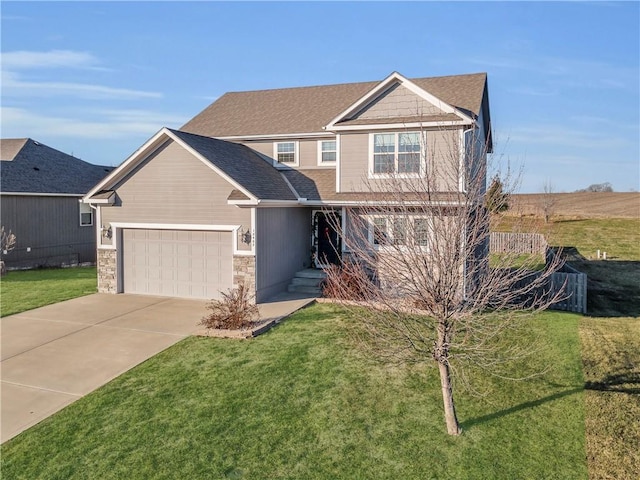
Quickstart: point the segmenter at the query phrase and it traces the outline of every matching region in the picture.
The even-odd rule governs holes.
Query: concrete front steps
[[[319,296],[323,295],[321,285],[322,281],[326,279],[326,275],[323,270],[313,269],[307,269],[297,272],[288,287],[288,292],[303,293]]]

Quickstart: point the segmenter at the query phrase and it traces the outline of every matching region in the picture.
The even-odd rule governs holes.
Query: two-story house
[[[221,292],[242,281],[250,286],[259,302],[285,290],[297,270],[338,262],[349,246],[343,237],[351,215],[365,202],[384,202],[384,194],[376,198],[376,191],[384,192],[390,177],[422,178],[433,169],[451,164],[456,173],[484,163],[492,145],[486,73],[410,80],[395,72],[381,82],[372,82],[226,93],[178,130],[163,128],[86,195],[84,201],[96,208],[99,292],[123,292],[198,298],[217,298]],[[434,188],[442,193],[465,190],[463,172],[450,181],[443,177]],[[389,218],[380,217],[372,221],[370,239],[374,248],[378,242],[376,230],[390,229]],[[475,155],[468,154],[472,141],[482,144]]]

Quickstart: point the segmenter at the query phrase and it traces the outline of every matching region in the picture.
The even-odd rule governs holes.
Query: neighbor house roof
[[[381,82],[361,82],[344,84],[226,93],[182,127],[182,131],[208,136],[221,137],[307,133],[319,133],[332,120],[343,111],[377,86]],[[411,79],[414,84],[436,97],[459,110],[474,117],[480,114],[483,107],[483,99],[486,95],[486,73]]]
[[[0,148],[2,160],[0,164],[0,192],[5,193],[63,194],[76,195],[83,195],[113,169],[110,167],[94,165],[40,143],[29,138],[22,139],[0,139]]]

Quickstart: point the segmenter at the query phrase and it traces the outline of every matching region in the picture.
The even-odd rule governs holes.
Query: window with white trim
[[[294,141],[290,142],[278,142],[274,144],[274,156],[278,163],[287,164],[297,164],[298,157],[297,146],[297,142]]]
[[[318,150],[319,164],[326,164],[335,163],[337,159],[337,142],[336,138],[331,140],[318,140],[319,146]]]
[[[79,203],[79,212],[80,226],[93,226],[93,210],[89,204],[83,203]]]
[[[391,215],[387,216],[373,216],[369,224],[369,237],[371,242],[377,246],[385,246],[393,245],[400,246],[407,245],[421,247],[426,247],[428,243],[429,221],[427,217],[423,217],[410,215]]]
[[[394,174],[407,175],[420,175],[423,156],[423,143],[420,132],[396,132],[390,133],[372,134],[372,162],[371,171],[373,175],[390,175]]]

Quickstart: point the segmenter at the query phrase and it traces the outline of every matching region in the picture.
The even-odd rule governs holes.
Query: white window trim
[[[274,166],[279,167],[299,167],[299,140],[290,140],[288,141],[281,141],[273,143],[273,154]],[[278,144],[287,144],[292,142],[294,145],[294,162],[291,163],[281,162],[278,161]]]
[[[432,222],[430,217],[420,214],[395,215],[393,214],[374,214],[372,215],[367,215],[368,233],[368,240],[371,247],[378,251],[387,252],[395,251],[396,250],[406,248],[407,245],[393,244],[393,234],[392,221],[394,218],[404,216],[408,222],[415,222],[416,219],[426,219],[427,223],[428,233],[432,228]],[[383,218],[386,222],[386,233],[390,243],[386,245],[375,243],[375,228],[374,219],[378,218]],[[427,238],[427,245],[420,246],[416,245],[422,252],[426,253],[430,251],[430,246],[429,235]],[[415,224],[408,229],[408,232],[415,232]]]
[[[397,131],[369,133],[368,173],[369,179],[400,178],[424,178],[426,174],[427,154],[427,134],[428,133],[414,130],[409,131]],[[403,133],[418,133],[420,137],[420,172],[416,174],[414,173],[406,173],[402,174],[396,173],[391,174],[383,173],[374,173],[374,143],[375,135],[393,134],[395,137],[394,168],[397,169],[398,155],[398,135]]]
[[[94,224],[94,220],[95,214],[93,210],[89,204],[84,204],[86,203],[79,202],[79,226],[82,227],[92,227]],[[90,223],[83,223],[82,220],[82,215],[87,213],[91,214],[91,219]],[[88,208],[88,213],[87,211],[83,212],[83,207],[86,205]]]
[[[340,147],[339,140],[339,135],[338,137],[317,140],[317,166],[336,166],[338,162],[339,158]],[[322,162],[322,143],[330,141],[336,141],[336,151],[335,149],[336,156],[336,160],[332,161]]]

